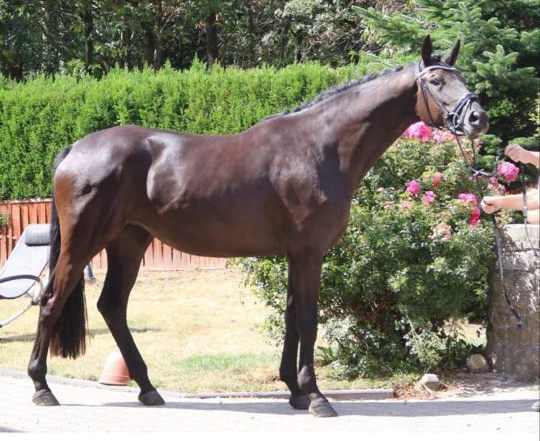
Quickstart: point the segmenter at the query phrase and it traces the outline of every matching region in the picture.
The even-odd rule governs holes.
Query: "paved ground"
[[[331,432],[364,433],[399,432],[403,434],[426,433],[466,433],[477,432],[498,434],[518,432],[528,434],[524,439],[538,439],[540,414],[531,410],[532,403],[538,399],[538,387],[516,387],[476,394],[447,396],[433,400],[410,400],[346,401],[333,403],[340,416],[332,419],[315,419],[305,412],[293,410],[284,400],[256,399],[216,399],[180,398],[180,394],[162,393],[168,404],[160,407],[145,407],[137,403],[135,390],[128,388],[116,388],[100,386],[95,383],[78,381],[48,381],[62,407],[42,408],[33,405],[31,399],[33,388],[31,381],[23,375],[7,371],[0,371],[0,432],[187,432],[247,432],[260,431],[283,432]]]

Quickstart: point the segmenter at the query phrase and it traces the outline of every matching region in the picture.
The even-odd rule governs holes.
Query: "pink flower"
[[[517,167],[513,164],[509,162],[502,162],[497,165],[497,170],[499,174],[503,176],[505,180],[509,183],[513,182],[517,177],[519,173],[519,168]]]
[[[469,208],[471,215],[470,225],[476,226],[481,215],[481,211],[477,204],[477,199],[475,195],[471,193],[463,193],[458,195],[458,199],[466,206]]]
[[[403,136],[406,138],[411,138],[420,140],[423,142],[429,141],[433,135],[431,127],[427,126],[424,122],[419,122],[412,125],[404,132]]]
[[[496,191],[497,193],[501,194],[505,194],[506,192],[506,188],[504,185],[496,183],[497,182],[495,179],[495,184],[491,183],[487,185],[488,190]]]
[[[439,186],[441,179],[442,181],[443,176],[441,172],[436,172],[432,179],[432,184],[434,188],[437,188]]]
[[[432,191],[426,191],[422,199],[422,202],[428,205],[432,204],[434,201],[436,196],[434,192]]]
[[[410,193],[411,195],[415,196],[419,194],[420,190],[420,185],[417,181],[413,180],[409,182],[408,181],[406,191]]]
[[[470,225],[475,226],[476,226],[481,215],[481,211],[480,208],[476,207],[471,213],[471,216]]]
[[[444,130],[435,130],[433,134],[433,140],[437,143],[442,143],[449,142],[454,140],[453,136],[448,132]]]
[[[465,205],[469,205],[476,206],[477,204],[477,200],[475,195],[471,193],[463,193],[458,195],[458,199],[464,203]]]

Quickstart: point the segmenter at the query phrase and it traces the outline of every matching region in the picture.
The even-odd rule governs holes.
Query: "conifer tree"
[[[521,136],[532,136],[536,131],[535,124],[530,115],[534,115],[539,84],[538,79],[540,55],[540,30],[536,27],[540,19],[540,9],[536,0],[417,0],[409,2],[408,8],[389,14],[370,8],[357,8],[357,12],[366,22],[374,43],[379,45],[382,54],[390,55],[398,60],[409,59],[417,55],[423,37],[430,33],[437,48],[449,48],[459,37],[462,41],[462,48],[457,67],[465,74],[470,88],[478,94],[491,119],[491,132],[506,141]]]

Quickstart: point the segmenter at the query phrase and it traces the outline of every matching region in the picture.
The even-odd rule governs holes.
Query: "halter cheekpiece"
[[[442,111],[447,124],[447,128],[453,135],[464,135],[463,129],[464,119],[471,107],[473,102],[478,101],[478,97],[473,92],[467,92],[458,102],[452,111],[451,111],[443,104],[438,101],[433,94],[426,83],[423,79],[424,75],[432,70],[441,69],[449,71],[457,71],[454,67],[444,64],[438,64],[429,66],[422,69],[421,63],[415,64],[415,77],[421,89],[426,108],[428,112],[430,119],[429,125],[436,128],[443,128],[436,123],[429,108],[429,104],[426,95],[430,95],[432,99]]]

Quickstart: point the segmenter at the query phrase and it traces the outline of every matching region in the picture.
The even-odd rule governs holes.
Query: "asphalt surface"
[[[540,431],[540,414],[531,410],[531,406],[539,397],[538,387],[522,387],[470,396],[450,396],[433,400],[400,400],[396,399],[372,400],[334,401],[333,405],[339,414],[338,418],[316,419],[306,412],[292,409],[284,399],[222,398],[184,398],[179,393],[161,392],[167,404],[157,407],[147,407],[138,403],[136,389],[123,387],[106,387],[87,381],[52,379],[48,383],[62,405],[57,407],[37,407],[32,403],[33,385],[24,374],[11,371],[0,371],[0,432],[76,432],[81,433],[104,432],[246,432],[290,432],[367,434],[396,433],[408,434],[437,433],[474,433],[491,434],[519,433],[528,435],[519,439],[537,439]]]

